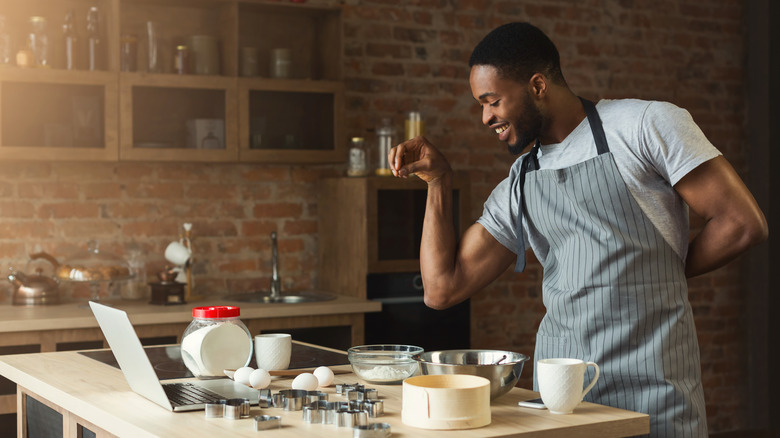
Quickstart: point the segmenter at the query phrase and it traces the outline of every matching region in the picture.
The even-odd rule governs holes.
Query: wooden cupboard
[[[405,179],[373,176],[364,178],[327,178],[321,181],[318,205],[319,229],[319,261],[320,271],[318,285],[327,290],[336,290],[345,295],[366,298],[367,278],[369,274],[420,272],[419,251],[427,191],[427,183],[415,177]],[[466,175],[456,174],[453,180],[453,212],[459,237],[471,223],[469,206],[470,186]]]
[[[0,159],[35,160],[138,161],[200,161],[290,163],[343,162],[346,146],[343,130],[342,35],[341,7],[258,0],[31,0],[11,3],[3,12],[13,55],[27,46],[31,16],[45,16],[47,23],[49,66],[23,68],[12,64],[0,64]],[[85,70],[86,49],[76,52],[78,70],[64,70],[62,24],[67,11],[73,11],[80,42],[77,47],[84,49],[86,13],[94,5],[100,13],[101,70]],[[288,49],[291,57],[287,77],[271,77],[273,51],[278,48]],[[180,74],[174,69],[177,50],[186,46],[188,74]],[[214,68],[196,75],[198,59],[207,59],[203,53],[215,53]],[[204,51],[202,41],[210,41],[217,52]],[[122,58],[130,52],[134,69]],[[149,41],[156,41],[155,51]]]

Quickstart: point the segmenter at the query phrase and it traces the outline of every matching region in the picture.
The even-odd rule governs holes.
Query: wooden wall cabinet
[[[347,141],[343,138],[342,29],[340,7],[262,0],[30,0],[11,4],[3,12],[14,55],[28,37],[31,16],[45,16],[48,24],[50,66],[29,68],[0,64],[0,158],[27,160],[94,160],[197,161],[299,163],[343,162]],[[78,70],[63,70],[62,26],[66,12],[73,11],[82,49],[86,44],[86,16],[90,6],[97,6],[101,16],[102,68],[98,71],[86,71],[82,52]],[[195,74],[194,38],[205,38],[217,41],[217,69],[206,74]],[[273,49],[288,48],[292,56],[288,77],[271,77]],[[135,70],[122,67],[122,43],[131,35],[136,43]],[[186,75],[176,72],[174,58],[178,46],[187,46],[190,68]],[[254,49],[258,75],[250,75],[244,67],[242,53]],[[157,65],[150,62],[149,26],[157,35]]]
[[[367,274],[414,272],[420,271],[419,256],[420,238],[427,194],[427,184],[418,178],[372,177],[363,178],[326,178],[321,181],[318,204],[319,228],[319,262],[320,270],[318,284],[323,288],[345,295],[366,298]],[[472,224],[469,214],[470,186],[466,175],[456,174],[453,183],[453,211],[459,237]]]

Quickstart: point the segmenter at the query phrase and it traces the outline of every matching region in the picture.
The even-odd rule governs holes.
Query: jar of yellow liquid
[[[416,111],[409,112],[405,121],[405,139],[407,140],[411,139],[415,137],[424,135],[425,127],[424,122],[421,118],[420,112]]]
[[[390,118],[384,118],[381,125],[376,129],[377,139],[377,148],[375,174],[379,176],[391,176],[392,174],[388,160],[388,155],[390,150],[395,144],[395,129]]]

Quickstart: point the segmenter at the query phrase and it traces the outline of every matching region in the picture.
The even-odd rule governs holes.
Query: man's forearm
[[[456,232],[453,219],[453,211],[452,176],[449,172],[434,182],[429,183],[424,221],[421,241],[420,258],[420,263],[426,298],[426,302],[435,307],[440,303],[446,302],[445,294],[450,289],[449,285],[452,280],[455,269],[457,245]]]

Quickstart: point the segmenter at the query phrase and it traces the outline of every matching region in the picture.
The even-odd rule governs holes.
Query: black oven
[[[453,307],[443,310],[431,309],[424,304],[422,282],[419,272],[397,273],[369,274],[367,281],[367,298],[382,302],[382,312],[367,313],[365,319],[365,343],[370,344],[408,344],[423,347],[426,351],[470,348],[470,304],[468,300]]]

